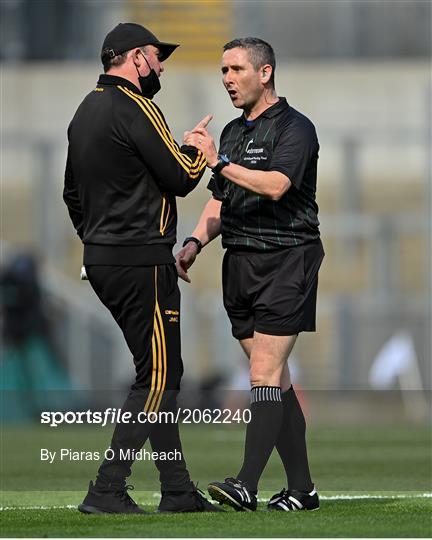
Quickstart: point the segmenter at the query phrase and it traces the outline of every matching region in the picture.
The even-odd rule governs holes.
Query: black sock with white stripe
[[[252,387],[251,394],[251,422],[247,425],[245,446],[244,461],[237,478],[245,482],[251,491],[256,492],[259,479],[267,463],[278,438],[282,424],[283,410],[280,387],[266,386]]]
[[[284,466],[286,472],[289,490],[290,489],[306,492],[310,492],[314,487],[311,478],[309,468],[306,445],[306,422],[299,402],[292,385],[290,389],[282,394],[283,414],[283,419],[276,447]]]

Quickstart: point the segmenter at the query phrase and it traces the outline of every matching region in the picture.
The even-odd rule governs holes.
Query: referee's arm
[[[206,203],[197,225],[192,234],[192,236],[199,239],[203,247],[206,245],[219,235],[221,230],[221,221],[220,214],[222,201],[212,198]]]
[[[267,171],[250,169],[231,162],[229,165],[225,166],[219,174],[243,188],[262,196],[270,198],[271,200],[278,201],[288,190],[292,184],[289,177],[277,170]],[[197,128],[191,135],[190,140],[199,145],[202,149],[206,157],[208,167],[212,169],[215,167],[218,161],[218,154],[213,138],[205,128]]]
[[[269,198],[274,201],[278,201],[288,190],[292,184],[289,178],[280,172],[276,171],[251,170],[237,164],[231,163],[220,172],[224,177],[243,188],[255,193]]]
[[[203,247],[206,245],[220,234],[221,224],[220,213],[222,202],[212,197],[207,203],[202,213],[198,223],[191,236],[199,239]],[[176,265],[178,276],[185,281],[189,283],[191,282],[190,278],[188,274],[188,270],[194,262],[199,251],[196,243],[190,240],[176,255]]]

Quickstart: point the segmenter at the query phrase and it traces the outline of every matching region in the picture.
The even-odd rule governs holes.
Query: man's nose
[[[161,74],[164,70],[164,66],[162,62],[161,61],[159,65],[160,67],[160,72]]]

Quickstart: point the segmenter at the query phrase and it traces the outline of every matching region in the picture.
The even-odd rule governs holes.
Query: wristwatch
[[[218,161],[216,165],[211,169],[213,173],[220,173],[222,169],[226,166],[230,164],[230,161],[228,157],[224,154],[218,156]]]
[[[197,249],[197,254],[199,254],[202,248],[202,244],[200,240],[198,238],[191,236],[192,237],[187,237],[184,241],[182,247],[185,247],[187,243],[192,242],[193,242],[197,245],[198,251]]]

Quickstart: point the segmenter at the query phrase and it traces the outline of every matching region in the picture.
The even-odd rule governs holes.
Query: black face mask
[[[146,62],[151,72],[145,77],[140,75],[137,67],[135,66],[137,70],[138,75],[138,79],[141,89],[142,95],[147,98],[152,99],[157,92],[161,89],[160,81],[158,76],[153,68],[151,68],[147,60],[144,55],[142,55]]]

